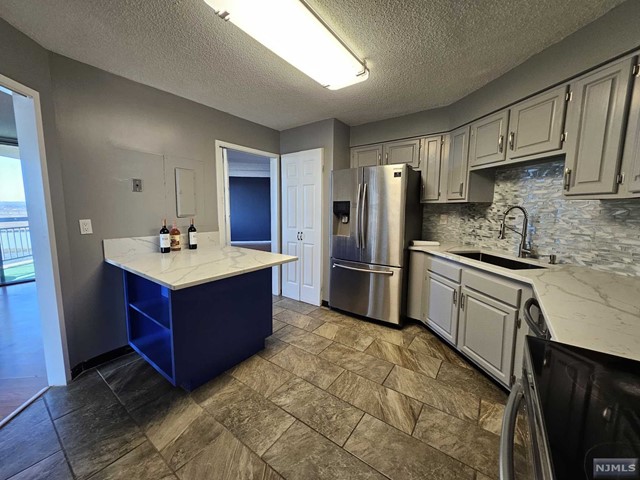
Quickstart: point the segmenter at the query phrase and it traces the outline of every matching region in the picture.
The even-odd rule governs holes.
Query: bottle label
[[[197,232],[190,232],[188,233],[189,237],[189,244],[192,245],[197,245]]]
[[[174,250],[179,250],[181,249],[180,240],[180,235],[170,235],[170,241],[171,249]]]
[[[168,234],[160,234],[160,247],[163,248],[170,248],[170,243],[171,245],[170,239],[170,235]]]

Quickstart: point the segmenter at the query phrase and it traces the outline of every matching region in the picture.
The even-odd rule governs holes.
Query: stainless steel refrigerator
[[[421,236],[421,209],[419,201],[420,174],[406,165],[389,165],[332,171],[332,220],[330,284],[329,305],[334,308],[393,324],[400,324],[404,314],[409,242]]]

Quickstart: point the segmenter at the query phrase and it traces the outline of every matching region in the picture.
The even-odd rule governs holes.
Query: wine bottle
[[[181,249],[181,235],[180,231],[177,227],[175,222],[174,222],[171,230],[170,231],[170,245],[171,251],[180,251]]]
[[[194,224],[194,220],[192,217],[188,231],[188,248],[191,249],[197,249],[197,230]]]
[[[162,227],[159,232],[160,246],[160,253],[170,253],[170,233],[166,225],[166,219],[163,219],[163,223]]]

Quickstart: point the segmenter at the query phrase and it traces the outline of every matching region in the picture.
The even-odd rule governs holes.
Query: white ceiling
[[[122,76],[233,114],[279,130],[332,117],[354,125],[447,105],[477,89],[607,12],[624,0],[309,0],[310,4],[359,56],[367,60],[371,73],[369,81],[337,91],[326,90],[253,40],[232,24],[220,20],[202,0],[0,0],[0,16],[49,50]]]

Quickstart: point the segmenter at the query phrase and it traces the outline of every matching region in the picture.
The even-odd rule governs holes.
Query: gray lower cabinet
[[[407,295],[407,302],[406,315],[410,318],[417,320],[422,320],[423,299],[423,295],[425,275],[425,264],[426,254],[419,251],[410,251],[409,258],[408,286]]]
[[[469,140],[469,126],[467,125],[450,133],[450,142],[448,150],[448,157],[446,162],[447,174],[447,181],[446,200],[464,200],[466,192],[467,183]]]
[[[383,144],[383,164],[387,165],[396,164],[407,164],[417,169],[420,165],[420,139],[413,139],[411,140],[404,140],[386,143]]]
[[[425,323],[438,333],[445,339],[455,346],[458,333],[458,301],[460,294],[460,284],[454,282],[428,270],[426,277],[426,304],[424,310],[424,317]]]
[[[496,163],[505,161],[506,157],[505,143],[507,132],[510,111],[506,110],[484,118],[473,123],[470,127],[469,166],[471,168],[483,165]]]
[[[383,144],[377,144],[375,145],[371,145],[359,147],[355,147],[351,149],[351,168],[381,165],[382,163]]]
[[[517,104],[510,109],[509,126],[509,132],[506,140],[507,144],[507,159],[511,160],[543,154],[562,149],[563,130],[566,105],[567,86],[562,86],[543,93]]]
[[[622,179],[618,177],[619,173],[626,119],[629,102],[633,67],[636,58],[628,58],[597,70],[576,80],[571,87],[572,97],[568,107],[565,131],[567,136],[565,146],[566,152],[564,190],[565,195],[592,195],[616,193]]]
[[[439,202],[443,197],[442,192],[443,180],[446,176],[442,168],[443,149],[444,141],[443,137],[438,135],[421,139],[420,154],[421,188],[421,202]]]
[[[458,330],[457,343],[459,350],[468,356],[494,377],[509,386],[512,373],[515,339],[515,332],[518,309],[467,287],[463,286],[461,291],[460,306],[460,318]]]

